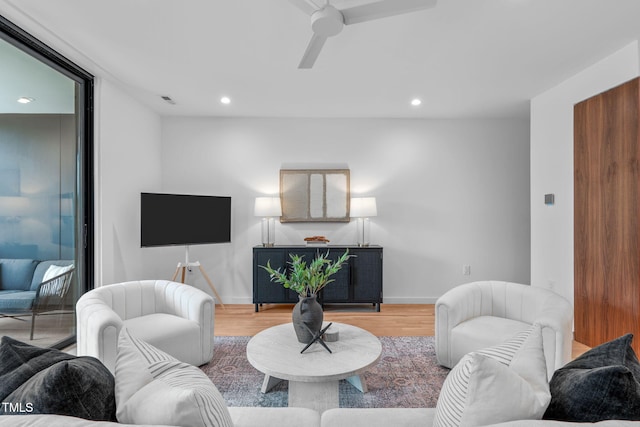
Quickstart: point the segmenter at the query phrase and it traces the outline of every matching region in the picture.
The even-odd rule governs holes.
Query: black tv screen
[[[150,193],[141,193],[141,247],[222,243],[231,242],[231,197]]]

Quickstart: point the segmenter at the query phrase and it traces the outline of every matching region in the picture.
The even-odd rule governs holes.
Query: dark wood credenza
[[[334,260],[339,257],[348,249],[352,256],[332,278],[336,280],[324,288],[320,293],[318,301],[322,304],[349,303],[371,303],[380,311],[383,295],[382,278],[383,248],[379,246],[360,247],[356,246],[334,246],[318,247],[302,246],[283,246],[267,247],[257,246],[253,248],[253,302],[255,306],[255,311],[259,312],[259,306],[265,303],[295,303],[299,300],[297,293],[285,288],[280,284],[271,282],[269,275],[261,266],[265,266],[268,261],[273,268],[285,268],[291,259],[289,255],[296,254],[302,256],[309,262],[314,259],[317,254],[329,252],[329,258]]]

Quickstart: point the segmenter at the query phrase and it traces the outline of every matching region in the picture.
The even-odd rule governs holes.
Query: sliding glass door
[[[0,16],[0,155],[0,334],[43,347],[61,347],[73,342],[75,331],[75,301],[92,286],[93,264],[92,237],[92,97],[93,81],[90,75],[7,21]],[[62,276],[47,284],[48,279]]]

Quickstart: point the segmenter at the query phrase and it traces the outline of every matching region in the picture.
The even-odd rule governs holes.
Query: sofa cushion
[[[463,322],[452,328],[450,337],[452,356],[452,360],[459,360],[467,354],[473,351],[491,346],[498,345],[504,342],[519,333],[527,330],[531,327],[530,323],[500,317],[488,316],[479,316]]]
[[[201,335],[200,325],[195,321],[175,315],[163,313],[153,313],[147,315],[131,318],[124,321],[124,325],[134,337],[142,340],[164,352],[168,353],[179,360],[193,365],[197,365],[201,364],[201,350],[192,348],[194,344],[201,341],[200,335]]]
[[[604,420],[640,420],[640,365],[631,344],[634,335],[628,334],[591,349],[555,372],[550,383],[552,400],[544,416],[545,419],[584,422],[594,422]]]
[[[3,290],[30,290],[30,287],[34,271],[35,271],[38,261],[30,259],[1,259],[0,276],[0,284]]]
[[[36,291],[2,291],[0,294],[0,312],[4,312],[8,313],[27,312],[31,310],[36,295]]]
[[[436,410],[433,408],[337,408],[330,409],[322,413],[321,422],[321,427],[375,427],[373,426],[395,427],[399,426],[406,427],[428,427],[432,426]]]
[[[26,415],[22,416],[10,415],[0,415],[0,427],[172,427],[170,426],[136,426],[128,424],[120,424],[116,422],[98,422],[74,417],[59,415]]]
[[[114,379],[110,372],[97,359],[89,357],[78,357],[53,349],[45,349],[29,345],[5,336],[0,342],[0,401],[4,402],[0,407],[0,414],[7,414],[27,412],[35,414],[53,414],[68,415],[93,420],[115,421]]]
[[[541,419],[550,400],[545,359],[542,347],[542,333],[539,325],[535,324],[501,345],[469,353],[454,367],[445,380],[436,407],[434,427],[476,426],[522,419]]]
[[[231,427],[233,424],[224,399],[210,379],[198,368],[180,361],[132,335],[126,328],[122,328],[119,336],[116,363],[116,386],[117,418],[119,422],[137,424],[156,424],[179,425],[194,427]]]
[[[276,426],[279,427],[309,427],[320,426],[320,414],[316,411],[308,408],[290,407],[228,407],[234,427]],[[348,427],[356,427],[353,424]]]

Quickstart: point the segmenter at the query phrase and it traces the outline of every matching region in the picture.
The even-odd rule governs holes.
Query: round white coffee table
[[[289,406],[310,408],[322,412],[327,409],[338,407],[338,380],[345,379],[361,391],[367,391],[364,379],[358,375],[379,360],[382,349],[379,339],[372,334],[360,328],[345,324],[333,323],[330,330],[339,330],[339,341],[326,343],[333,353],[330,353],[318,343],[312,344],[303,354],[299,353],[306,345],[298,342],[292,324],[288,323],[269,328],[252,337],[247,346],[247,359],[258,370],[264,373],[265,377],[261,391],[265,393],[282,380],[289,380],[288,399]]]

